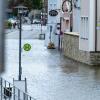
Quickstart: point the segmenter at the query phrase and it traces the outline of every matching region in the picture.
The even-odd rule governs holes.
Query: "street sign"
[[[26,51],[30,51],[31,49],[31,45],[29,43],[25,43],[27,44],[24,44],[23,49]]]
[[[49,13],[50,16],[57,16],[58,14],[59,13],[55,10],[50,10]]]

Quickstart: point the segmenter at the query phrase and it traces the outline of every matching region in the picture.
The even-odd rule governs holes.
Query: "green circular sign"
[[[24,43],[23,49],[26,51],[30,51],[31,49],[31,45],[27,43],[25,45]]]

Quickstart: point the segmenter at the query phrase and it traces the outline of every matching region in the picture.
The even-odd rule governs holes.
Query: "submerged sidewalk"
[[[27,83],[28,85],[28,92],[30,95],[38,100],[99,100],[100,98],[99,91],[100,93],[100,67],[90,67],[86,65],[81,64],[68,59],[63,56],[57,49],[49,50],[44,46],[44,41],[35,39],[26,39],[22,41],[22,44],[28,43],[31,44],[32,48],[31,51],[27,52],[22,49],[22,77],[24,78],[26,77],[28,81]],[[6,39],[6,70],[4,74],[1,75],[6,79],[11,82],[13,78],[17,79],[18,77],[18,39]]]

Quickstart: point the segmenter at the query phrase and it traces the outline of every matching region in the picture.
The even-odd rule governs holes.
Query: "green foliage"
[[[5,28],[7,28],[11,29],[12,25],[12,23],[8,21],[6,21],[5,24]]]
[[[10,8],[14,8],[12,7],[16,6],[20,4],[24,4],[23,5],[29,8],[29,10],[34,9],[41,9],[42,7],[43,2],[42,1],[44,0],[17,0],[15,3],[15,0],[8,0],[8,7]]]
[[[42,7],[42,0],[24,0],[23,3],[23,5],[29,8],[29,10],[34,9],[41,9]]]
[[[41,9],[42,7],[42,2],[43,4],[42,0],[32,0],[33,5],[33,9]]]
[[[30,10],[34,7],[33,6],[32,0],[24,0],[23,5],[27,7],[28,7],[29,11]]]
[[[14,0],[8,0],[8,8],[12,9],[15,5],[15,4]]]
[[[13,16],[17,16],[18,15],[18,11],[15,9],[13,9]]]

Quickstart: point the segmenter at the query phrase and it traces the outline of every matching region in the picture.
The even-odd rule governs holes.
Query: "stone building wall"
[[[96,52],[91,52],[83,51],[79,50],[79,35],[76,33],[65,33],[64,36],[63,41],[63,45],[64,55],[68,57],[69,58],[73,59],[77,61],[91,65],[100,65],[100,53],[99,52],[95,53]]]

